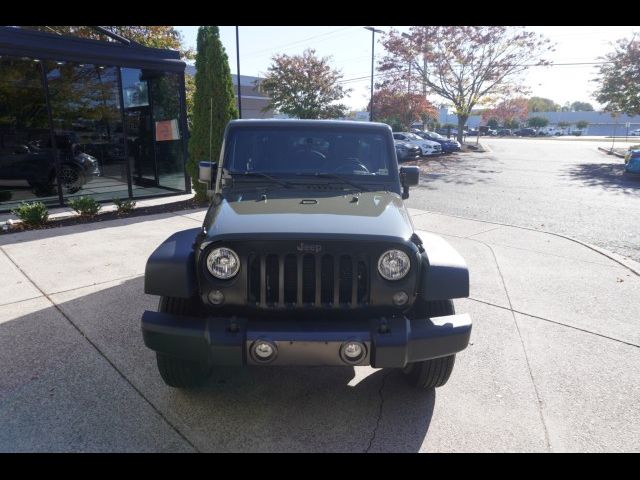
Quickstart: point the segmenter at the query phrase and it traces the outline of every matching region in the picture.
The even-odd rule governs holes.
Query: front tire
[[[209,376],[211,369],[210,364],[198,362],[165,354],[160,352],[156,352],[157,367],[164,382],[169,386],[176,388],[188,389],[196,387],[202,384]],[[198,316],[200,313],[200,307],[197,299],[187,299],[167,297],[161,297],[159,302],[158,311],[164,313],[169,313],[179,315]]]
[[[403,371],[408,382],[411,386],[422,389],[428,389],[437,388],[445,385],[450,377],[455,363],[455,354],[449,356],[411,363],[407,364]],[[427,318],[440,316],[455,315],[455,310],[452,300],[428,301],[418,299],[415,304],[412,313],[414,318]]]

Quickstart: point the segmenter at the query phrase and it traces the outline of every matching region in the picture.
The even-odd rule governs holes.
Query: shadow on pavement
[[[442,182],[463,185],[484,184],[493,182],[489,175],[500,173],[500,170],[492,168],[499,163],[493,158],[486,156],[471,156],[464,154],[457,154],[448,156],[428,158],[417,166],[421,168],[420,182],[419,186],[427,189],[436,190],[435,182]]]
[[[194,209],[189,210],[141,215],[92,222],[68,226],[55,227],[29,230],[14,233],[0,234],[0,245],[6,245],[19,242],[38,240],[90,231],[135,224],[150,221],[168,218],[175,216],[181,216],[199,213],[206,209]],[[198,221],[194,220],[194,226],[198,226]]]
[[[640,179],[624,173],[625,165],[622,163],[583,163],[567,169],[565,176],[573,180],[577,180],[581,182],[586,186],[595,187],[602,187],[606,189],[620,191],[627,194],[637,193],[638,188],[640,188]]]
[[[0,424],[5,425],[0,434],[0,450],[75,451],[166,451],[183,449],[174,430],[149,413],[152,409],[82,336],[86,336],[135,387],[201,451],[355,451],[418,451],[426,437],[435,405],[435,391],[418,391],[407,385],[398,370],[375,370],[365,367],[290,367],[218,368],[201,388],[190,391],[172,389],[163,383],[157,370],[154,353],[144,346],[140,329],[140,316],[145,309],[156,309],[158,298],[143,294],[143,278],[139,277],[114,285],[89,287],[52,295],[59,308],[82,331],[81,336],[58,311],[40,299],[45,308],[31,309],[25,314],[5,315],[8,310],[0,310],[0,316],[13,319],[0,323],[0,360],[5,367],[0,372]]]

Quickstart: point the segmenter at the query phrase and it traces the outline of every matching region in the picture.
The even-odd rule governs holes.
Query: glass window
[[[0,208],[4,210],[12,209],[22,201],[30,201],[39,200],[49,204],[58,203],[58,195],[55,180],[55,158],[51,143],[50,128],[42,79],[41,63],[36,60],[1,56],[0,61]]]
[[[294,175],[299,174],[332,173],[355,175],[388,176],[391,159],[387,147],[386,137],[378,133],[355,131],[348,132],[343,129],[322,129],[265,127],[254,128],[236,128],[230,135],[225,166],[231,173],[256,172]]]
[[[47,76],[49,96],[51,106],[54,132],[60,158],[60,176],[64,196],[90,195],[98,200],[109,200],[115,197],[128,197],[127,175],[124,151],[124,139],[116,67],[68,62],[47,62]]]
[[[178,74],[140,69],[122,68],[121,72],[126,125],[128,138],[127,142],[133,182],[133,193],[136,197],[166,193],[170,191],[185,191],[185,160],[183,152],[184,131],[182,133],[180,95],[180,78]]]

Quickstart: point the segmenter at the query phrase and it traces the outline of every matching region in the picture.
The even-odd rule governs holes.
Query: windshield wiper
[[[311,174],[296,174],[299,176],[312,176],[318,178],[322,178],[338,180],[342,183],[355,187],[359,190],[366,191],[371,191],[371,190],[355,182],[350,181],[343,177],[339,175],[330,173],[315,173]]]
[[[277,183],[286,188],[294,188],[293,184],[284,180],[279,179],[270,175],[260,172],[235,172],[230,174],[233,176],[256,177],[264,178],[269,180],[275,183]]]

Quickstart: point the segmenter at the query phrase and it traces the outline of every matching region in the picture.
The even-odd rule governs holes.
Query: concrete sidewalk
[[[640,325],[640,276],[594,250],[567,239],[535,231],[411,210],[416,229],[439,233],[460,251],[471,267],[471,298],[454,302],[458,312],[470,312],[474,323],[470,347],[458,355],[453,375],[446,387],[421,393],[406,386],[399,372],[368,368],[265,368],[216,370],[206,385],[190,394],[165,387],[156,371],[154,354],[143,346],[139,324],[142,310],[156,308],[158,298],[144,295],[142,277],[147,257],[156,246],[173,232],[200,225],[205,211],[187,211],[0,236],[0,362],[0,451],[640,451]]]

